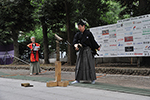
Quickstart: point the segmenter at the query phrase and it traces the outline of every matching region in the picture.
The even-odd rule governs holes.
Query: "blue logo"
[[[118,44],[118,46],[123,46],[123,44]]]
[[[125,33],[125,35],[132,35],[134,33],[130,32],[129,33]]]
[[[105,53],[105,55],[108,55],[108,53]]]
[[[124,29],[126,29],[126,31],[131,31],[132,27],[128,27]]]

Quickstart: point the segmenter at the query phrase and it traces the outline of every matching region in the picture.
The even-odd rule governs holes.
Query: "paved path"
[[[101,77],[96,80],[96,84],[94,85],[92,85],[88,82],[83,82],[79,84],[72,85],[70,86],[78,87],[82,87],[101,90],[115,91],[125,93],[140,95],[146,96],[150,96],[150,77],[148,76],[137,76],[119,75],[110,75],[106,74],[108,75]],[[45,82],[50,81],[54,81],[55,73],[52,71],[45,72],[39,75],[37,75],[29,76],[29,71],[27,70],[16,70],[4,69],[0,69],[0,77],[7,78],[18,79],[25,80],[29,80],[41,82],[47,83]],[[62,76],[61,74],[63,80],[73,80],[74,78],[74,73],[72,72],[62,72]],[[101,76],[100,74],[96,74],[99,76],[99,75]]]
[[[41,82],[30,81],[26,80],[8,79],[4,78],[0,78],[0,100],[150,100],[150,97],[137,95],[132,94],[128,94],[124,93],[114,92],[103,90],[93,89],[81,87],[67,86],[69,87],[46,87],[46,84]],[[28,82],[34,87],[21,87],[21,83],[25,83]]]

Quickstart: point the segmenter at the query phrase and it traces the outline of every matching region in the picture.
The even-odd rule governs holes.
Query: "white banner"
[[[92,28],[90,30],[95,38],[95,39],[100,46],[101,43],[101,50],[97,53],[101,56],[95,56],[98,57],[124,57],[141,56],[150,56],[150,15],[142,15],[144,16],[140,16],[127,19],[117,21],[117,24],[107,25],[108,26],[103,26]]]

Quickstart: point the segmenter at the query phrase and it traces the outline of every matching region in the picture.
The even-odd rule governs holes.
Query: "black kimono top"
[[[85,30],[83,33],[79,32],[75,34],[73,41],[73,47],[74,45],[74,44],[78,44],[78,43],[82,44],[83,47],[90,47],[91,49],[91,50],[95,51],[95,49],[98,49],[100,47],[95,40],[92,34],[89,30]]]

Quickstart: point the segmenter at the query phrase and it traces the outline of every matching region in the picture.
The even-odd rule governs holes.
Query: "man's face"
[[[31,38],[32,43],[35,43],[35,38]]]
[[[78,25],[78,29],[82,32],[84,32],[85,28],[85,25],[81,26],[83,25]]]

